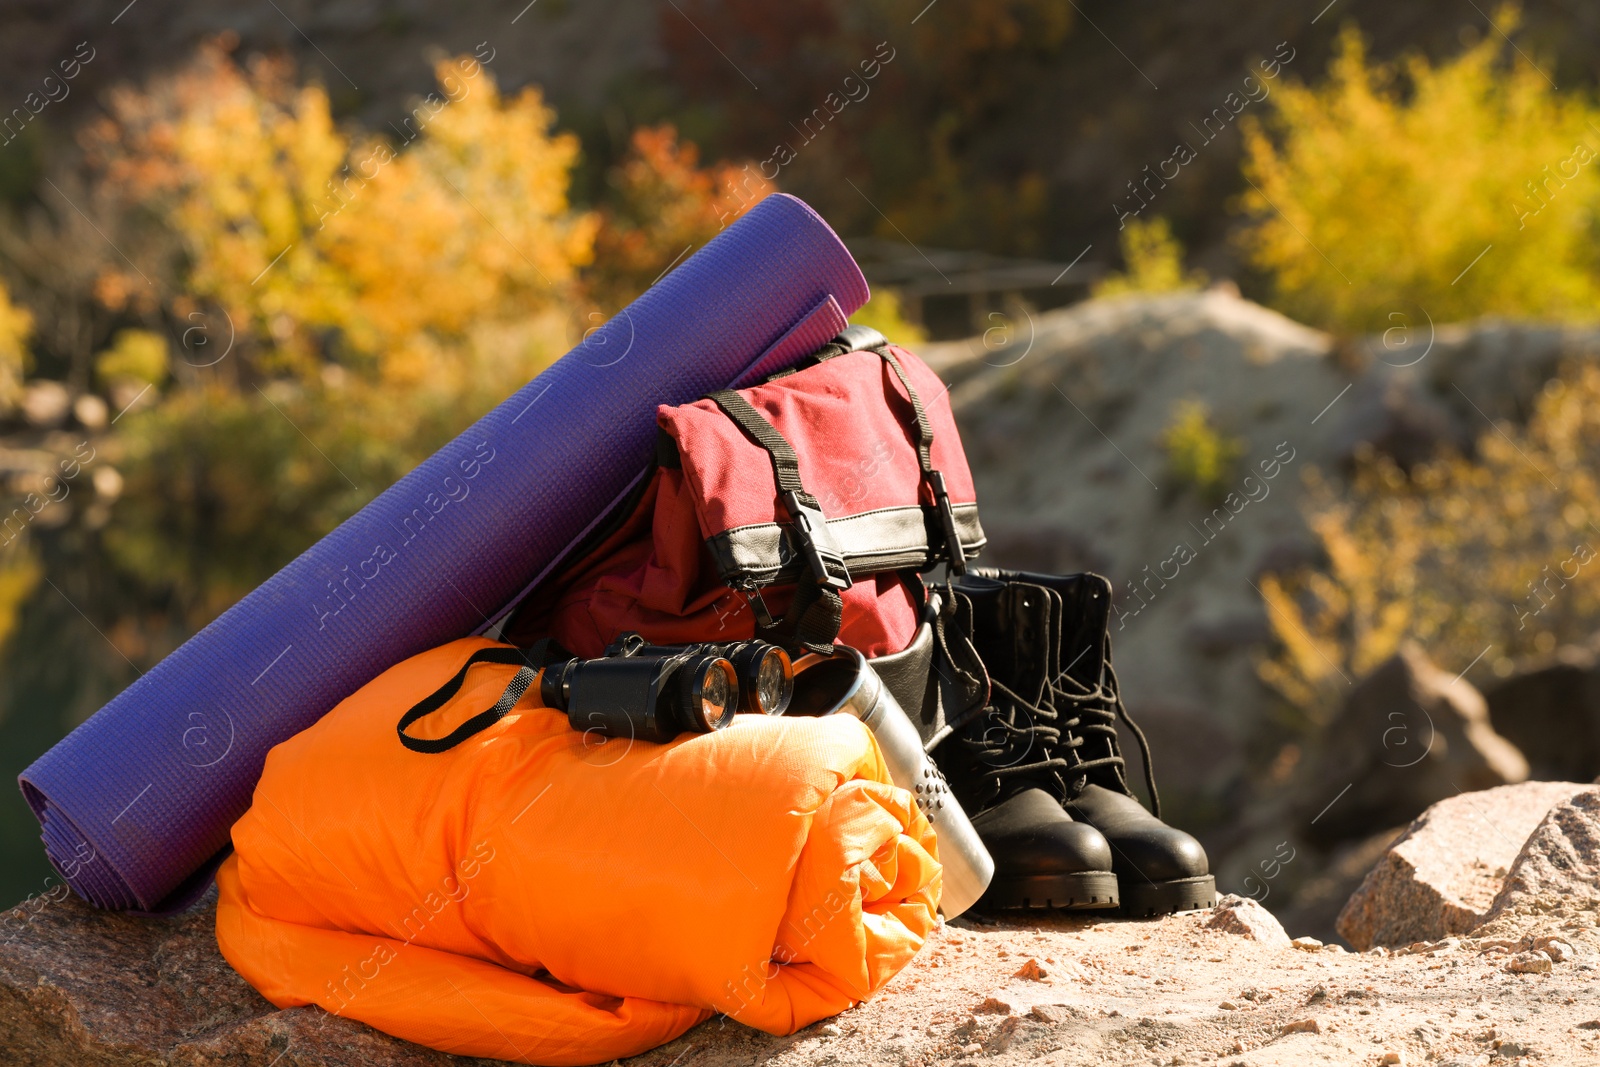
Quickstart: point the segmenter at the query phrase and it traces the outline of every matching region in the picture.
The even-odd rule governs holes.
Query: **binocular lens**
[[[786,710],[793,694],[793,670],[787,653],[775,646],[766,646],[754,667],[754,677],[745,679],[745,684],[755,705],[749,710],[769,715],[781,715]]]
[[[698,728],[707,732],[723,728],[730,723],[737,709],[739,689],[733,665],[726,659],[719,657],[706,657],[684,672],[691,684],[688,705],[699,719]]]

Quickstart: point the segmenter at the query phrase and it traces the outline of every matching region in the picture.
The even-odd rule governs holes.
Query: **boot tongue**
[[[1060,614],[1060,599],[1038,585],[1010,582],[966,582],[959,599],[964,610],[955,620],[967,633],[993,684],[985,711],[963,731],[968,743],[977,747],[972,775],[996,781],[1001,796],[1032,788],[1043,788],[1054,796],[1062,793],[1065,768],[1054,743],[1055,714],[1051,707],[1053,674]]]
[[[1060,599],[1040,586],[1017,582],[1008,582],[975,592],[966,599],[972,613],[966,628],[990,676],[1032,704],[1048,699],[1050,683],[1054,678],[1052,653],[1055,649],[1058,630],[1051,625],[1059,618]]]
[[[1012,583],[1005,589],[1005,608],[1012,624],[1012,640],[999,642],[1002,650],[1011,656],[1004,675],[1015,692],[1036,706],[1049,707],[1052,683],[1058,666],[1057,656],[1061,603],[1059,597],[1043,587],[1022,583]]]
[[[1109,618],[1109,594],[1095,584],[1080,589],[1071,604],[1064,604],[1063,618],[1065,626],[1057,631],[1061,669],[1082,687],[1090,690],[1098,688],[1103,680],[1106,660],[1105,649]]]

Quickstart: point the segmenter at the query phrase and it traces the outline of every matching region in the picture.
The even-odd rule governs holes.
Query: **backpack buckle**
[[[744,594],[748,604],[756,620],[758,632],[769,631],[775,627],[776,621],[764,599],[759,588],[753,584],[741,590]]]
[[[815,582],[820,587],[841,590],[849,588],[854,584],[842,553],[834,543],[824,515],[815,503],[801,497],[796,491],[786,491],[781,498],[792,518],[794,534],[808,563]]]
[[[942,471],[933,470],[928,472],[927,479],[932,487],[943,530],[950,570],[956,575],[963,575],[966,571],[966,559],[957,528],[953,508]]]

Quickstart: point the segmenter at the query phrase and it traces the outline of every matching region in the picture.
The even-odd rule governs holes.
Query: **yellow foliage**
[[[0,647],[3,647],[15,629],[21,609],[42,575],[42,569],[33,553],[22,543],[12,543],[0,549]]]
[[[1166,451],[1169,473],[1181,484],[1195,487],[1206,499],[1219,499],[1225,491],[1235,464],[1244,451],[1242,442],[1225,435],[1211,424],[1208,406],[1202,402],[1190,400],[1178,405],[1161,441]]]
[[[1526,428],[1504,427],[1483,433],[1474,459],[1447,456],[1405,472],[1384,456],[1363,457],[1344,496],[1320,477],[1312,476],[1306,516],[1326,555],[1322,567],[1262,579],[1260,585],[1279,644],[1278,653],[1259,667],[1262,678],[1313,721],[1327,717],[1352,682],[1392,655],[1406,637],[1417,640],[1448,670],[1506,670],[1515,657],[1590,638],[1600,624],[1600,367],[1589,364],[1568,368],[1547,385]]]
[[[475,85],[463,78],[461,94],[434,113],[416,144],[379,171],[367,189],[354,189],[346,206],[328,219],[318,244],[358,298],[354,313],[337,323],[361,352],[379,354],[397,376],[418,381],[434,361],[426,356],[432,343],[465,335],[479,321],[513,319],[560,303],[570,290],[576,269],[589,261],[597,221],[592,215],[570,215],[566,189],[578,146],[572,134],[550,135],[554,117],[533,88],[506,102],[499,96],[492,76],[471,60],[458,61],[477,70]],[[447,84],[450,68],[442,62],[437,71],[441,85]],[[377,143],[370,158],[382,158],[387,146]]]
[[[1600,197],[1600,113],[1575,94],[1558,93],[1530,63],[1511,54],[1495,35],[1437,67],[1418,57],[1394,66],[1368,63],[1360,33],[1350,27],[1343,32],[1326,83],[1313,89],[1286,81],[1270,97],[1274,111],[1266,127],[1250,118],[1244,120],[1246,192],[1241,204],[1258,221],[1242,238],[1251,262],[1272,275],[1279,307],[1299,320],[1350,331],[1382,329],[1390,312],[1421,306],[1435,322],[1454,321],[1495,314],[1592,320],[1600,293],[1600,265],[1591,231]],[[1500,12],[1501,25],[1516,22],[1514,9]]]
[[[133,381],[158,385],[166,380],[169,356],[166,339],[160,334],[148,330],[122,329],[114,335],[112,347],[96,356],[95,367],[97,376],[104,382]]]
[[[1110,275],[1093,286],[1093,296],[1107,297],[1133,293],[1161,293],[1197,289],[1205,284],[1206,276],[1201,272],[1185,273],[1183,269],[1183,251],[1181,245],[1172,234],[1168,220],[1157,216],[1148,222],[1134,220],[1127,223],[1121,234],[1120,242],[1126,268],[1126,273]]]
[[[550,133],[554,116],[533,88],[504,100],[487,70],[470,56],[439,64],[435,72],[446,95],[432,94],[417,106],[402,133],[409,147],[370,137],[353,140],[334,127],[324,90],[293,85],[286,64],[258,60],[245,72],[217,45],[209,45],[195,64],[142,90],[122,89],[111,95],[112,120],[98,126],[90,139],[108,181],[121,183],[130,197],[162,205],[190,254],[189,292],[219,302],[238,329],[268,339],[277,363],[308,370],[330,334],[337,339],[331,353],[385,377],[412,384],[447,370],[440,358],[477,325],[531,314],[560,302],[591,250],[595,219],[570,211],[565,190],[578,148],[574,136]]]
[[[923,330],[904,316],[898,294],[892,290],[880,289],[872,294],[868,301],[851,318],[853,323],[876,329],[892,342],[910,347],[923,343],[927,338]]]
[[[324,91],[295,83],[288,65],[259,59],[243,70],[220,44],[210,44],[187,68],[111,94],[109,117],[88,131],[85,142],[103,190],[116,189],[130,214],[151,213],[182,238],[184,257],[159,296],[171,320],[205,326],[206,359],[173,364],[179,384],[160,404],[135,410],[117,426],[127,488],[104,535],[104,546],[121,569],[169,592],[188,626],[203,623],[432,452],[567,348],[563,318],[591,254],[598,217],[571,209],[566,191],[579,146],[574,136],[552,133],[554,116],[534,89],[503,98],[486,68],[468,56],[436,65],[440,91],[419,102],[389,140],[335,128]],[[101,378],[159,380],[170,361],[159,335],[125,329],[96,363]]]
[[[13,303],[4,286],[0,284],[0,411],[14,406],[20,398],[23,379],[28,366],[27,342],[33,333],[33,317],[29,311]]]

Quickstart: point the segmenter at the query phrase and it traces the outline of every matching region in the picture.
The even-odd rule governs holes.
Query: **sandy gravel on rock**
[[[1572,945],[1573,957],[1545,974],[1513,974],[1504,970],[1511,953],[1497,947],[1485,955],[1470,938],[1411,954],[1359,954],[1269,946],[1204,926],[1210,913],[1199,912],[1142,922],[1059,917],[984,925],[962,920],[939,929],[918,957],[873,1001],[787,1038],[771,1038],[719,1017],[634,1062],[651,1067],[746,1067],[753,1064],[918,1067],[922,1065],[1238,1064],[1256,1067],[1398,1063],[1410,1065],[1600,1064],[1600,939],[1593,912],[1565,920],[1569,928],[1549,930]],[[1015,976],[1042,969],[1040,979]]]

